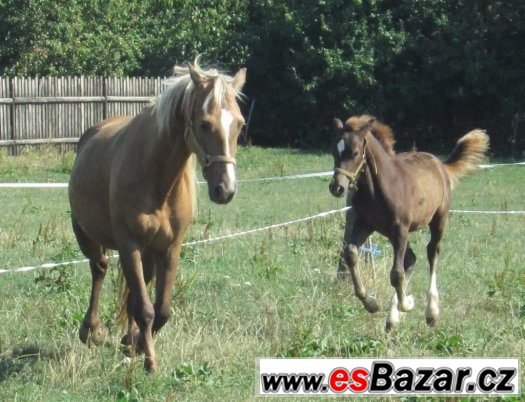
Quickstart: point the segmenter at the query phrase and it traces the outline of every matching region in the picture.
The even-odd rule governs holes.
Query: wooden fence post
[[[13,78],[11,75],[9,78],[9,98],[11,98],[11,103],[9,107],[10,127],[10,138],[13,142],[12,146],[10,147],[12,155],[17,155],[17,149],[15,143],[14,144],[15,138],[15,104],[14,97],[15,99],[14,88]]]

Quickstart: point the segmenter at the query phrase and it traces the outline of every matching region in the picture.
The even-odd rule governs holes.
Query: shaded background
[[[0,0],[0,75],[167,75],[172,67],[203,53],[206,61],[233,72],[241,66],[248,66],[245,113],[255,101],[248,134],[254,144],[311,148],[327,148],[332,137],[330,119],[366,112],[374,114],[394,128],[400,149],[415,148],[446,153],[460,135],[473,128],[486,128],[491,136],[493,153],[521,157],[525,148],[525,122],[518,123],[525,110],[525,3],[521,0],[497,1],[469,0],[314,0],[310,1],[170,0],[146,0],[139,2],[128,0]],[[510,141],[517,132],[516,143]]]

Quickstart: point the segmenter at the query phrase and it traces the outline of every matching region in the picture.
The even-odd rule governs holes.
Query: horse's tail
[[[489,146],[489,138],[484,130],[476,129],[471,131],[459,139],[456,146],[444,163],[447,172],[450,178],[452,187],[456,185],[463,176],[475,170],[484,159]]]
[[[126,280],[121,267],[118,271],[118,275],[117,302],[117,321],[121,330],[124,330],[128,324],[128,318],[127,305],[129,290]]]

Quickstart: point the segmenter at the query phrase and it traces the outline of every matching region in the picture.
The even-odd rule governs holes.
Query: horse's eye
[[[353,154],[354,157],[357,157],[359,153],[358,151],[354,151]]]
[[[211,131],[212,127],[212,124],[208,121],[202,121],[200,124],[201,129],[204,131]]]

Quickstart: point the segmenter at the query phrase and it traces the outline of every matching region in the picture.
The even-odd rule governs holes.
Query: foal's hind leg
[[[394,262],[390,274],[391,285],[395,288],[398,300],[398,307],[399,311],[406,312],[411,311],[414,306],[414,300],[412,296],[407,296],[405,293],[405,281],[406,283],[404,264],[405,254],[408,243],[408,228],[404,226],[399,226],[391,240],[393,244],[394,254]]]
[[[343,244],[341,249],[338,267],[338,278],[342,280],[349,280],[349,268],[346,262],[345,253],[347,248],[351,241],[352,228],[354,224],[355,218],[355,213],[353,209],[349,209],[346,213],[345,227],[344,231]]]
[[[102,343],[107,332],[106,328],[100,321],[98,314],[99,298],[103,281],[107,271],[108,263],[108,259],[104,254],[105,250],[99,245],[88,238],[77,223],[73,220],[72,224],[75,235],[80,248],[83,253],[89,260],[92,276],[92,285],[89,305],[82,324],[79,331],[80,340],[84,343],[90,346],[98,345]]]
[[[436,270],[437,261],[440,250],[440,246],[439,244],[443,236],[447,220],[447,215],[436,213],[429,225],[431,237],[429,244],[427,246],[427,254],[430,266],[430,278],[429,287],[427,291],[427,305],[425,314],[427,324],[430,326],[436,326],[439,320],[439,297],[437,287],[437,268]]]
[[[343,251],[344,259],[349,268],[355,290],[355,294],[361,301],[366,310],[371,313],[375,313],[379,310],[379,306],[375,298],[367,294],[367,291],[362,282],[358,268],[358,249],[374,231],[356,221],[353,225],[350,235],[349,241]]]
[[[403,313],[399,311],[398,306],[398,299],[397,294],[395,291],[390,302],[389,310],[386,321],[386,331],[388,332],[392,330],[399,325],[401,316]],[[415,253],[408,244],[404,259],[405,280],[405,292],[408,285],[409,280],[413,271],[413,266],[415,265],[416,259]]]

